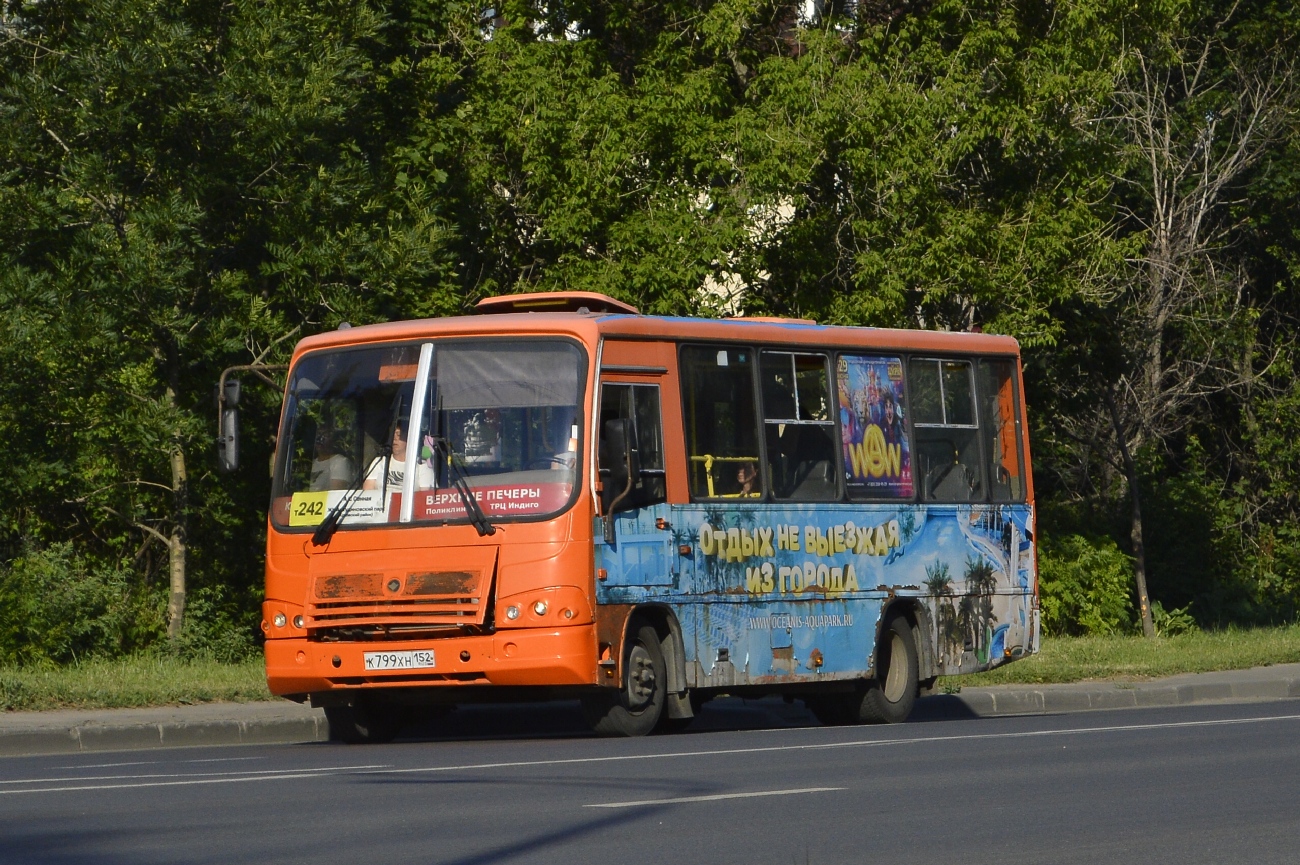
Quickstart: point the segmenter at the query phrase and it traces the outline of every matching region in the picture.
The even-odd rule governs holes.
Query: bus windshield
[[[451,339],[319,352],[305,356],[292,372],[275,474],[272,519],[277,525],[293,528],[318,525],[333,508],[343,505],[340,526],[467,521],[465,502],[452,486],[458,474],[463,476],[483,512],[492,520],[552,516],[570,503],[580,475],[581,400],[586,359],[579,345],[560,339]]]

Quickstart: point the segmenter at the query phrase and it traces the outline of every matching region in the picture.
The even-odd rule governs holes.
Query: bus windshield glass
[[[279,526],[295,528],[319,525],[334,508],[341,508],[339,524],[344,528],[378,524],[467,522],[466,502],[452,484],[461,475],[486,516],[493,521],[551,516],[568,506],[579,479],[581,412],[586,357],[577,344],[557,339],[480,339],[427,341],[313,353],[304,357],[292,372],[275,475],[272,519]]]

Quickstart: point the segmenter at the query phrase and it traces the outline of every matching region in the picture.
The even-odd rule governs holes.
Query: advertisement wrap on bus
[[[577,698],[592,729],[606,736],[682,729],[713,696],[778,694],[803,701],[825,723],[897,722],[940,677],[987,669],[1038,650],[1038,615],[1032,483],[1017,344],[1001,336],[823,326],[791,319],[698,319],[651,317],[605,295],[575,292],[491,297],[471,316],[346,328],[302,340],[290,365],[273,472],[263,616],[268,684],[274,693],[325,708],[333,738],[351,742],[386,741],[414,718],[465,703]],[[223,463],[237,463],[236,436],[223,408]]]
[[[824,508],[794,507],[755,511],[738,508],[653,508],[616,519],[621,551],[600,543],[596,560],[611,575],[598,586],[598,601],[612,603],[666,602],[672,604],[700,663],[695,680],[723,685],[775,682],[802,669],[826,678],[859,676],[876,638],[874,627],[891,586],[909,586],[930,592],[932,622],[938,626],[935,659],[953,672],[984,670],[992,659],[1019,657],[1031,643],[1033,573],[1028,509],[1006,505],[907,506],[827,515]],[[661,541],[654,527],[657,519],[673,519],[673,539],[691,547],[690,557],[679,557],[674,571],[671,548],[661,557],[636,545]],[[1009,583],[998,585],[1003,575],[1015,575]],[[721,652],[730,663],[717,664]]]

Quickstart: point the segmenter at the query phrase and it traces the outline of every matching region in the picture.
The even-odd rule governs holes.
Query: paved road
[[[419,739],[370,748],[325,744],[177,749],[0,760],[0,861],[28,863],[217,863],[232,862],[461,863],[853,863],[908,862],[1102,863],[1295,862],[1300,854],[1300,700],[1262,704],[1196,706],[1067,715],[917,722],[893,727],[746,729],[744,717],[713,716],[711,730],[637,740],[598,740],[584,735],[572,706],[553,705],[491,715],[475,710]]]

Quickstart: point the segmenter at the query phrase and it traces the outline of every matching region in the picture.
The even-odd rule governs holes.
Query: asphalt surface
[[[623,862],[748,863],[998,862],[1003,863],[1146,863],[1295,862],[1299,851],[1300,701],[1280,701],[921,721],[887,727],[754,726],[766,709],[729,703],[701,716],[700,731],[632,740],[602,740],[587,736],[572,704],[463,710],[452,725],[413,731],[414,738],[383,746],[318,744],[144,749],[107,754],[53,755],[0,759],[0,863],[400,862],[405,863],[598,863]]]

